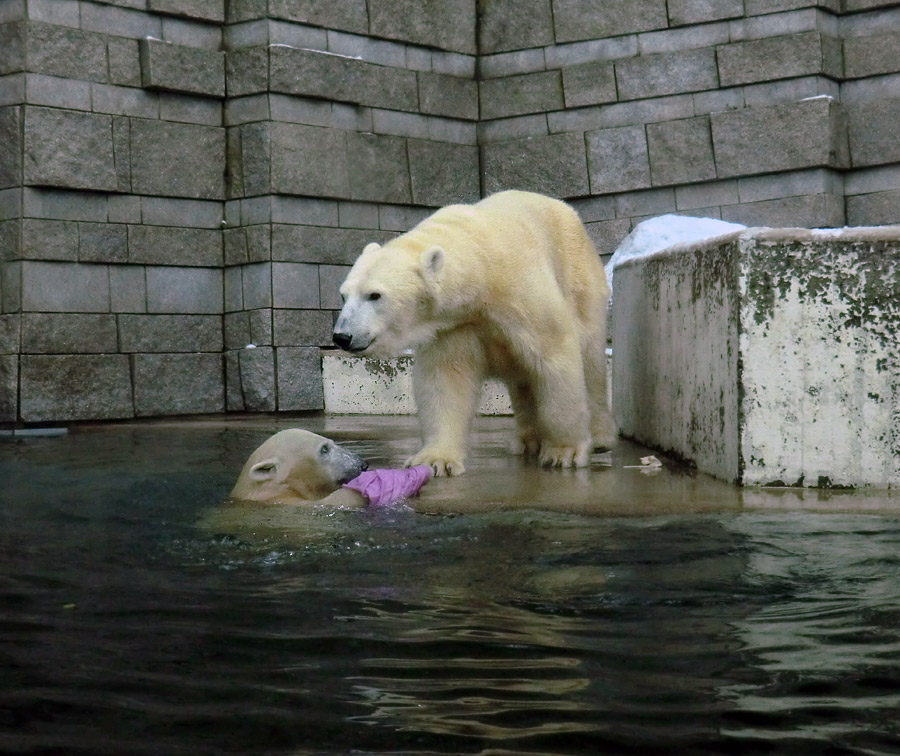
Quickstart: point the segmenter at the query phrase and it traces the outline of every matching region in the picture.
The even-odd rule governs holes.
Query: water
[[[221,502],[248,452],[276,425],[125,426],[0,446],[0,753],[52,755],[207,754],[900,754],[900,515],[748,509],[723,496],[722,506],[603,517],[531,510],[433,516],[402,508],[307,516],[301,529],[227,535],[198,528],[198,520]],[[366,436],[355,447],[378,460],[393,456],[391,445]],[[683,484],[691,475],[671,472]]]

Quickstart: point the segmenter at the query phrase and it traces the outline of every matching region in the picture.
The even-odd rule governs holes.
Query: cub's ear
[[[365,254],[376,251],[376,250],[380,249],[380,244],[372,242],[365,246],[364,251],[363,249],[363,254]]]
[[[253,465],[249,472],[249,476],[253,481],[262,482],[273,479],[277,469],[277,458],[267,458]]]
[[[444,249],[438,246],[434,246],[424,251],[420,257],[420,263],[426,280],[433,280],[437,278],[441,272],[443,268],[445,260],[445,254]]]

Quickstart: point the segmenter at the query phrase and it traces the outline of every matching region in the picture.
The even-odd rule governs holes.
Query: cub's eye
[[[319,452],[321,456],[325,456],[329,454],[330,450],[330,446],[327,444],[323,444],[320,448]]]
[[[369,301],[375,301],[379,300],[382,296],[380,292],[371,292],[367,297],[368,302]]]

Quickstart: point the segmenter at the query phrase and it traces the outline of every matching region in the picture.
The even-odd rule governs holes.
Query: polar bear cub
[[[517,421],[522,452],[537,455],[543,466],[586,467],[593,446],[611,447],[617,434],[607,406],[606,371],[606,305],[609,294],[605,272],[576,212],[563,202],[534,193],[506,190],[472,205],[448,205],[386,245],[368,244],[340,286],[344,304],[332,334],[336,345],[350,352],[386,359],[414,348],[413,386],[424,446],[406,465],[429,464],[437,476],[463,473],[468,431],[485,377],[495,377],[506,382]]]

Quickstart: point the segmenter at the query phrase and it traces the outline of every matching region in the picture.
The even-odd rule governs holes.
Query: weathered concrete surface
[[[700,470],[743,485],[900,488],[900,230],[900,226],[835,230],[753,229],[625,263],[616,269],[617,294],[613,307],[613,405],[622,434],[694,462]]]

